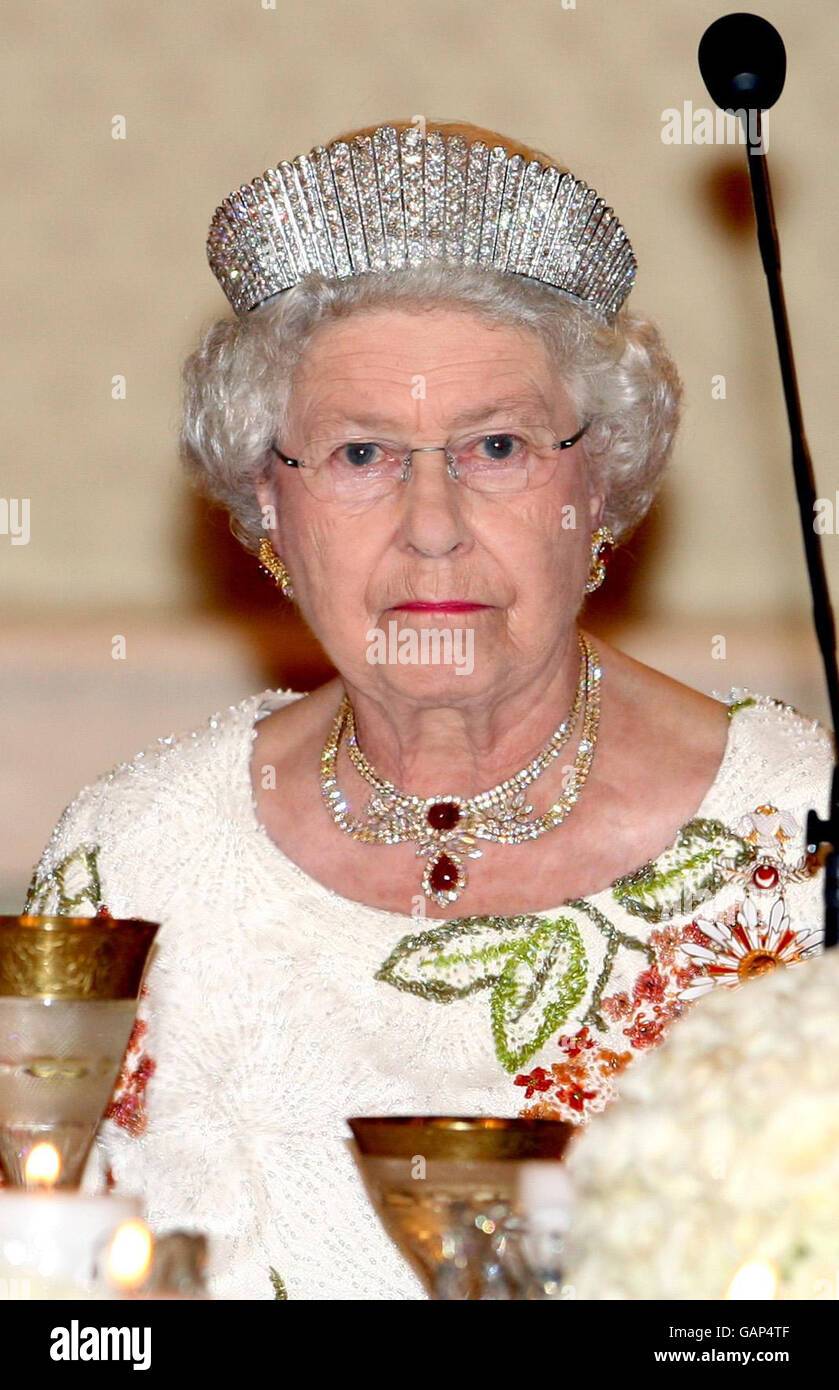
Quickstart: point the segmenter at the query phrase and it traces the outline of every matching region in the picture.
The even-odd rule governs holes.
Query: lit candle
[[[151,1265],[153,1245],[151,1233],[144,1221],[133,1219],[122,1222],[118,1227],[109,1244],[105,1268],[107,1279],[113,1287],[131,1292],[141,1285]]]
[[[40,1186],[51,1187],[57,1182],[61,1172],[61,1157],[55,1146],[48,1142],[42,1142],[35,1145],[28,1155],[24,1165],[24,1177],[28,1187]]]
[[[53,1186],[61,1172],[61,1159],[53,1144],[41,1143],[31,1149],[23,1169],[28,1187],[0,1189],[0,1279],[21,1298],[82,1297],[84,1292],[113,1297],[120,1293],[104,1295],[106,1279],[119,1291],[128,1291],[142,1281],[149,1266],[152,1239],[142,1219],[142,1203],[140,1197],[109,1195],[95,1196]]]

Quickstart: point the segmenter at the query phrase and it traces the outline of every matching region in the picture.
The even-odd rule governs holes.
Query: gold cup
[[[56,1186],[78,1187],[93,1139],[113,1091],[135,1019],[137,1002],[147,961],[158,925],[138,919],[115,919],[104,913],[92,918],[60,916],[0,916],[0,1163],[12,1185],[27,1186],[26,1161],[35,1144],[50,1142],[58,1151],[62,1166]]]
[[[468,1246],[480,1264],[487,1241],[494,1240],[505,1224],[516,1219],[518,1182],[522,1163],[560,1161],[573,1132],[573,1126],[562,1122],[518,1117],[393,1116],[389,1117],[354,1117],[347,1120],[357,1144],[359,1168],[369,1195],[387,1231],[409,1263],[417,1270],[434,1298],[447,1297],[442,1291],[453,1264]],[[464,1230],[470,1234],[466,1242],[461,1239]],[[478,1297],[475,1292],[456,1296]]]
[[[118,919],[102,914],[93,918],[62,916],[0,916],[0,998],[47,998],[67,1000],[137,1000],[149,951],[159,924],[137,919]]]
[[[384,1117],[354,1117],[347,1120],[362,1155],[368,1158],[407,1159],[422,1154],[427,1160],[498,1162],[561,1158],[571,1136],[572,1126],[561,1122],[517,1117],[388,1116]]]

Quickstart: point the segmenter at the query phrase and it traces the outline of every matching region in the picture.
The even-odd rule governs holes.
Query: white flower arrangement
[[[774,1297],[786,1300],[836,1299],[839,1294],[839,957],[838,948],[807,962],[779,968],[736,989],[713,991],[674,1024],[664,1045],[637,1061],[622,1082],[619,1100],[581,1134],[569,1153],[567,1166],[577,1189],[577,1204],[567,1252],[566,1281],[582,1299],[724,1299],[735,1274],[747,1261],[770,1265],[777,1281]]]

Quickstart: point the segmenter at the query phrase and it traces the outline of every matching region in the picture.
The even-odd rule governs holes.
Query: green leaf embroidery
[[[515,1073],[570,1014],[587,990],[588,965],[583,941],[576,923],[567,915],[554,920],[526,915],[515,917],[479,917],[446,924],[415,936],[402,938],[375,977],[402,990],[444,1003],[465,997],[481,989],[491,989],[491,1019],[496,1052],[506,1070]]]
[[[590,919],[607,940],[606,950],[588,1007],[581,1022],[592,1024],[603,1032],[608,1026],[599,1009],[605,988],[611,976],[614,961],[620,947],[643,954],[651,966],[655,960],[653,948],[646,942],[628,933],[622,931],[606,918],[601,911],[585,900],[572,900],[567,905],[576,908]]]
[[[401,940],[374,977],[400,989],[442,1002],[450,1002],[495,984],[509,957],[522,947],[522,929],[541,926],[542,918],[517,916],[465,918]]]
[[[688,822],[679,832],[672,847],[637,871],[616,881],[612,889],[614,898],[630,913],[656,924],[677,914],[691,913],[697,905],[715,894],[725,881],[725,873],[721,865],[736,869],[755,856],[749,844],[719,821],[699,818]]]
[[[287,1301],[289,1296],[283,1280],[279,1274],[273,1267],[269,1267],[269,1274],[274,1293],[274,1300]]]
[[[24,912],[33,915],[71,915],[92,908],[94,914],[104,906],[98,860],[101,847],[97,844],[83,843],[70,852],[49,871],[40,873],[35,869],[25,900]]]
[[[509,1072],[518,1071],[565,1021],[585,993],[588,973],[584,946],[576,925],[569,918],[561,918],[554,922],[544,922],[544,930],[536,930],[526,938],[521,950],[509,959],[496,984],[491,1001],[492,1028],[497,1054]]]

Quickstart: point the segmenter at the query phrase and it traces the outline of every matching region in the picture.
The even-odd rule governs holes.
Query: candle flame
[[[750,1260],[741,1264],[729,1285],[726,1295],[727,1300],[772,1300],[775,1296],[778,1283],[778,1273],[774,1265],[765,1260]]]
[[[61,1157],[56,1147],[51,1142],[40,1142],[34,1146],[27,1156],[24,1167],[24,1178],[27,1185],[48,1187],[55,1184],[61,1172]]]
[[[111,1283],[123,1289],[131,1289],[142,1283],[148,1271],[151,1262],[153,1243],[151,1233],[144,1221],[131,1219],[123,1222],[118,1226],[110,1241],[106,1261],[106,1274]]]

